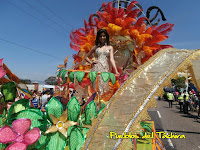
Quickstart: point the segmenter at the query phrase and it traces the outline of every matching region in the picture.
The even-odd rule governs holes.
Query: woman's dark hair
[[[106,41],[107,45],[111,44],[109,42],[109,35],[105,29],[101,29],[97,32],[96,41],[95,39],[96,46],[99,46],[100,43],[99,38],[101,33],[104,33],[106,36]]]

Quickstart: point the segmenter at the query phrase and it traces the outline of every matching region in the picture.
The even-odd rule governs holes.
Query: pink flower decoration
[[[6,125],[1,128],[0,129],[0,143],[6,144],[7,143],[14,142],[5,149],[7,150],[26,150],[27,146],[30,145],[34,144],[37,140],[38,141],[41,135],[40,129],[36,127],[30,130],[29,129],[31,125],[31,120],[29,119],[24,118],[22,119],[18,119],[14,121],[13,120],[12,127]]]
[[[0,59],[0,78],[2,78],[5,74],[5,72],[2,65],[3,59],[4,58]]]

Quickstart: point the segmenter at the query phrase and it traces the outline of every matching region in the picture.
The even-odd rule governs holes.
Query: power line
[[[60,27],[60,28],[64,29],[65,32],[68,32],[66,29],[53,20],[46,15],[44,14],[39,10],[34,7],[30,4],[23,0],[20,0],[29,6],[33,9],[37,11],[39,13],[47,18],[48,18],[48,20],[52,21],[54,23]]]
[[[15,7],[19,9],[23,12],[27,14],[35,19],[41,23],[42,23],[51,29],[57,32],[61,35],[62,32],[60,32],[56,30],[42,21],[31,14],[22,9],[10,1],[7,0],[7,2],[8,2]],[[62,37],[63,35],[66,39],[66,35],[65,37],[62,33]]]
[[[61,20],[63,21],[64,25],[67,26],[71,27],[73,30],[73,27],[71,25],[67,24],[64,23],[65,22],[64,19],[63,19],[59,16],[52,10],[44,4],[39,0],[37,0],[40,4],[50,11]]]
[[[0,38],[0,40],[14,45],[25,48],[26,49],[39,53],[50,57],[55,58],[59,60],[64,61],[62,59],[54,56],[47,53],[42,52],[34,49],[32,48],[27,47],[13,42],[7,40],[2,38]]]

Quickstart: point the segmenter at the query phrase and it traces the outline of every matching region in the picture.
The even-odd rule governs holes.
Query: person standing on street
[[[172,103],[174,99],[174,95],[170,92],[168,92],[167,94],[169,105],[169,109],[171,107],[172,109]]]
[[[180,113],[183,109],[183,100],[184,102],[183,94],[182,94],[180,95],[179,95],[178,99],[180,107]]]

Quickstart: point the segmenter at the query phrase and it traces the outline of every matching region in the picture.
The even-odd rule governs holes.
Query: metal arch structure
[[[155,6],[152,6],[148,8],[146,12],[146,16],[145,17],[147,18],[146,23],[148,25],[152,25],[150,26],[157,25],[158,25],[160,21],[162,18],[162,21],[166,21],[166,19],[163,12],[162,11],[159,7]],[[132,1],[128,0],[113,0],[113,7],[117,8],[120,9],[118,8],[123,8],[125,11],[126,9],[128,6],[128,4]],[[135,4],[135,7],[133,9],[137,8],[141,10],[139,14],[138,12],[138,17],[142,15],[142,11],[143,9],[141,5],[139,4]],[[157,13],[152,16],[151,14],[153,13],[150,13],[154,10],[158,11],[156,12]],[[93,18],[94,17],[100,18],[99,17],[97,14],[93,14]],[[98,11],[103,12],[102,6]],[[158,15],[159,14],[161,15],[161,19],[159,18],[157,19]],[[156,19],[158,20],[155,22],[154,22]]]

